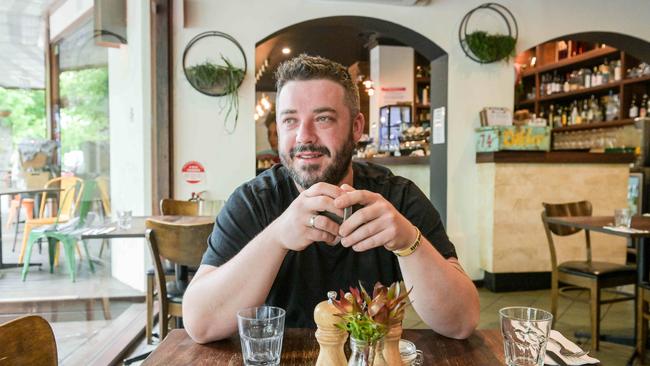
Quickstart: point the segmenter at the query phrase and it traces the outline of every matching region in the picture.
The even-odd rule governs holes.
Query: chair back
[[[560,217],[583,216],[592,216],[592,204],[588,201],[580,201],[578,202],[573,202],[556,204],[542,203],[544,208],[543,217],[544,222],[544,217]],[[554,234],[560,236],[565,236],[572,235],[582,230],[583,229],[548,223],[549,230]]]
[[[198,202],[194,201],[188,201],[169,199],[162,199],[160,202],[160,210],[162,215],[194,216],[198,216],[199,210]]]
[[[40,316],[31,315],[16,319],[0,325],[0,364],[15,365],[58,365],[56,344],[53,332],[48,322]]]
[[[97,186],[101,200],[102,200],[102,204],[104,211],[104,216],[109,217],[111,216],[111,212],[110,193],[109,195],[110,189],[110,183],[108,177],[104,175],[102,175],[96,178]]]
[[[167,295],[165,272],[163,267],[161,258],[166,259],[174,263],[190,267],[197,267],[200,265],[203,253],[206,252],[208,239],[212,231],[214,223],[198,224],[182,224],[162,222],[151,219],[147,219],[145,223],[147,228],[146,237],[154,265],[154,270],[156,279],[156,283],[159,290],[161,299],[165,299]]]
[[[544,210],[541,214],[541,218],[544,226],[549,246],[551,257],[552,271],[556,271],[557,261],[556,251],[552,234],[559,236],[567,236],[575,234],[583,229],[556,224],[552,224],[547,221],[548,217],[592,216],[592,206],[590,202],[584,200],[582,201],[554,204],[546,203],[542,203]],[[586,260],[591,263],[592,257],[589,232],[585,230],[586,248]]]
[[[52,179],[45,184],[45,188],[51,188],[60,187],[58,207],[59,206],[58,214],[57,214],[60,220],[65,220],[69,219],[74,215],[74,211],[78,204],[83,190],[84,184],[83,180],[77,177],[72,176],[70,177],[60,177]],[[41,204],[39,212],[39,217],[43,217],[45,209],[45,205],[47,196],[47,192],[42,194]]]

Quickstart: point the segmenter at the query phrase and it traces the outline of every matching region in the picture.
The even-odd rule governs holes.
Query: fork
[[[554,339],[549,337],[548,339],[553,343],[558,346],[560,347],[560,349],[559,353],[563,356],[570,357],[581,357],[588,354],[591,351],[588,349],[575,352],[571,351],[568,349],[558,341]]]

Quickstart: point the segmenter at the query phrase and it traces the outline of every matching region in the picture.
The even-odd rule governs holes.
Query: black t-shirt
[[[301,252],[289,251],[285,257],[266,300],[267,305],[278,306],[287,310],[285,322],[287,327],[314,327],[313,310],[318,303],[326,299],[326,291],[342,289],[346,291],[351,286],[358,286],[359,280],[369,292],[377,281],[387,286],[396,281],[403,279],[397,258],[394,254],[382,247],[362,252],[356,252],[341,245],[332,246],[317,241]],[[261,231],[285,211],[299,193],[286,168],[281,165],[276,165],[239,187],[231,196],[217,218],[214,230],[208,241],[208,247],[202,261],[204,265],[221,266],[234,256]],[[408,220],[419,228],[422,233],[445,258],[456,257],[455,249],[446,234],[438,213],[422,191],[410,180],[393,175],[388,169],[374,164],[353,162],[354,188],[379,193],[396,207]],[[244,276],[255,276],[255,268],[249,268]]]

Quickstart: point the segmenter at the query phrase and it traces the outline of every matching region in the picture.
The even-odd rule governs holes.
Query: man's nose
[[[314,124],[307,121],[302,121],[297,132],[296,137],[296,142],[302,144],[315,143],[317,139],[314,128]]]

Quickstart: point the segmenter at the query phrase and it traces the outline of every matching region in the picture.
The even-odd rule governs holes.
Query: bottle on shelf
[[[639,111],[639,117],[644,118],[647,116],[648,112],[648,97],[647,93],[644,93],[640,106]]]
[[[631,106],[629,110],[629,118],[635,118],[639,116],[639,109],[637,105],[636,99],[636,95],[633,95],[632,98]]]
[[[621,60],[617,60],[615,63],[614,70],[614,80],[616,81],[620,81],[622,78],[622,69]]]

